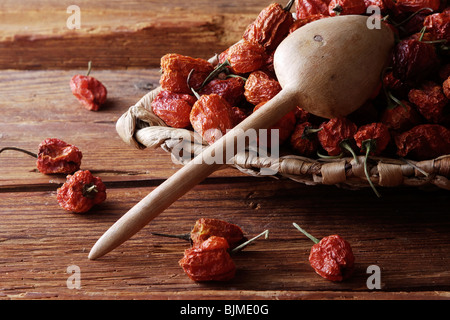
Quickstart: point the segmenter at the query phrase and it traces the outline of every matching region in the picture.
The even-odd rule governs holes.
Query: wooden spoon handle
[[[89,259],[96,259],[109,252],[127,240],[145,226],[178,199],[203,180],[226,163],[226,155],[236,155],[236,141],[245,136],[245,132],[250,129],[257,130],[270,127],[296,106],[296,102],[292,97],[291,91],[283,89],[280,93],[246,119],[201,153],[155,189],[127,212],[113,226],[109,228],[95,244],[89,254]],[[217,159],[224,160],[217,164]],[[229,148],[233,148],[231,153]]]

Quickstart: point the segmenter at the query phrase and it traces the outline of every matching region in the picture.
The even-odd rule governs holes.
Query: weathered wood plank
[[[40,142],[47,138],[55,137],[78,146],[83,153],[82,168],[91,170],[102,175],[106,181],[129,180],[165,179],[175,172],[180,166],[172,161],[169,154],[161,150],[138,150],[125,144],[116,133],[115,126],[116,121],[130,106],[135,104],[149,90],[144,88],[158,85],[159,73],[158,69],[115,71],[98,71],[94,69],[91,73],[104,83],[108,90],[108,100],[104,108],[97,112],[88,111],[81,106],[72,94],[69,87],[70,78],[80,71],[0,71],[0,107],[2,114],[0,121],[0,148],[13,146],[36,152]],[[65,180],[63,176],[47,176],[39,173],[36,168],[34,159],[27,155],[12,151],[5,151],[0,156],[0,189],[29,187],[31,185],[42,187],[59,184]],[[218,172],[212,176],[244,176],[236,170],[230,169]]]
[[[376,290],[379,297],[388,297],[390,292],[397,292],[402,299],[401,292],[418,292],[411,297],[448,298],[450,251],[449,220],[443,209],[449,201],[445,191],[430,193],[417,190],[401,189],[391,190],[381,201],[368,190],[351,191],[322,186],[310,187],[290,182],[275,181],[262,183],[226,183],[203,184],[188,193],[126,243],[99,260],[91,261],[87,259],[89,249],[101,234],[125,212],[153,188],[109,188],[107,201],[88,214],[82,215],[67,213],[56,204],[54,191],[0,193],[0,270],[2,277],[0,293],[6,297],[33,298],[33,294],[47,298],[163,298],[181,291],[190,293],[173,298],[205,297],[208,292],[215,291],[213,297],[238,298],[236,290],[245,297],[258,298],[320,298],[322,292],[335,291],[322,296],[335,299],[357,297],[373,299],[366,285],[368,275],[365,271],[370,264],[381,268],[381,290]],[[238,270],[235,280],[225,283],[198,284],[191,281],[177,264],[188,244],[184,241],[153,236],[150,232],[181,233],[189,231],[195,220],[201,217],[213,217],[239,224],[248,236],[253,236],[266,229],[270,230],[269,239],[258,241],[234,257]],[[297,222],[318,238],[337,232],[351,242],[357,261],[354,277],[342,283],[332,283],[317,276],[308,264],[307,258],[312,243],[292,226],[292,222]],[[65,284],[68,277],[66,270],[72,264],[81,268],[81,290],[68,290]],[[420,292],[442,292],[428,295]]]
[[[137,67],[141,68],[158,67],[161,56],[167,53],[174,52],[202,58],[208,58],[220,52],[239,39],[247,26],[270,1],[249,0],[235,4],[225,1],[140,1],[120,2],[76,1],[80,11],[80,29],[68,30],[66,22],[71,14],[66,11],[71,2],[64,4],[58,1],[28,1],[24,3],[7,0],[0,3],[0,19],[2,27],[0,31],[0,69],[55,69],[84,67],[87,59],[92,60],[98,68],[108,69]]]

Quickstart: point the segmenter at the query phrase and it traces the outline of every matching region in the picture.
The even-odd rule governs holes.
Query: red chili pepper
[[[217,236],[222,237],[226,239],[231,249],[242,243],[245,239],[242,229],[238,226],[222,220],[206,218],[202,218],[197,220],[190,234],[193,246],[197,246],[212,236]]]
[[[409,91],[408,98],[410,102],[417,106],[418,110],[427,121],[433,123],[445,123],[448,119],[448,108],[447,107],[449,100],[444,94],[443,89],[440,85],[430,81],[425,81],[422,85],[420,89],[412,89]]]
[[[267,53],[274,51],[284,38],[288,35],[290,26],[291,26],[294,20],[290,12],[291,7],[295,0],[291,0],[284,9],[279,3],[273,3],[262,10],[254,22],[249,25],[244,33],[243,38],[245,40],[258,43],[264,47]]]
[[[267,143],[266,147],[270,146],[274,147],[271,143],[272,138],[271,133],[272,130],[278,130],[279,138],[279,145],[283,144],[284,142],[288,140],[292,133],[295,128],[296,122],[295,111],[291,111],[285,115],[278,121],[274,125],[267,129]],[[263,106],[268,101],[265,101],[260,103],[254,107],[253,112],[254,112]],[[262,140],[258,140],[258,143],[262,144]]]
[[[233,128],[234,124],[233,121],[232,108],[226,100],[217,94],[211,94],[209,95],[202,95],[195,103],[190,114],[190,121],[194,130],[202,136],[204,140],[211,144],[213,143],[221,137],[226,134],[226,130]]]
[[[322,15],[329,16],[329,12],[328,7],[331,0],[300,0],[296,1],[296,15],[298,20],[308,18],[311,16],[316,15]]]
[[[448,98],[446,99],[450,99],[450,75],[443,83],[443,91],[444,95]]]
[[[364,168],[366,177],[370,185],[374,191],[377,196],[380,197],[379,193],[376,189],[372,182],[368,171],[367,160],[369,155],[380,155],[386,148],[390,141],[390,135],[388,127],[381,123],[372,123],[360,127],[353,137],[357,145],[363,153],[365,151],[366,154],[364,162]]]
[[[226,281],[230,280],[235,276],[236,268],[235,264],[228,252],[229,246],[227,240],[221,237],[212,236],[198,246],[185,250],[184,257],[179,262],[179,264],[190,278],[194,281]]]
[[[421,124],[395,137],[395,142],[397,146],[397,154],[402,157],[408,156],[410,158],[417,160],[425,160],[443,155],[450,154],[450,130],[441,125],[435,124]]]
[[[38,170],[44,174],[56,174],[61,173],[68,174],[79,170],[81,164],[82,152],[75,146],[67,143],[59,139],[53,138],[48,138],[41,142],[39,145],[37,154],[17,147],[5,147],[0,149],[0,153],[9,150],[18,151],[29,155],[37,159],[36,164]]]
[[[244,80],[239,77],[232,77],[224,79],[215,79],[209,82],[204,86],[197,92],[201,95],[217,94],[226,100],[232,106],[236,106],[243,100],[244,96]]]
[[[309,259],[310,264],[317,274],[326,279],[332,281],[342,281],[350,277],[354,270],[355,258],[350,244],[339,235],[332,235],[322,238],[320,241],[305,231],[295,223],[293,225],[315,243],[312,247],[310,252]]]
[[[106,188],[101,179],[92,175],[90,171],[86,170],[79,170],[72,175],[68,175],[65,183],[61,187],[57,189],[57,200],[61,207],[69,211],[77,213],[84,213],[90,210],[94,205],[99,204],[106,199]]]
[[[440,0],[396,0],[395,2],[395,6],[399,13],[405,13],[407,12],[412,13],[416,12],[421,9],[425,8],[429,8],[433,10],[433,11],[437,11],[439,9],[440,5]]]
[[[86,109],[93,111],[98,111],[102,104],[106,103],[107,95],[107,89],[100,81],[93,77],[89,76],[91,68],[91,62],[89,62],[89,66],[88,70],[87,75],[76,75],[71,78],[70,83],[70,87],[73,94]]]
[[[82,156],[82,152],[75,146],[56,138],[48,138],[41,142],[38,149],[37,160],[36,164],[39,171],[45,174],[64,173],[66,174],[75,172],[80,168]]]
[[[319,143],[318,144],[317,133],[319,129],[314,129],[310,122],[304,122],[296,125],[294,131],[291,136],[290,141],[291,148],[298,154],[306,157],[316,155],[317,150]]]
[[[408,130],[417,125],[421,124],[421,117],[417,110],[411,106],[409,102],[405,101],[401,101],[401,103],[391,108],[386,108],[381,115],[381,122],[385,124],[388,128],[397,132],[402,132]]]
[[[186,94],[175,93],[163,90],[154,99],[151,104],[152,111],[170,127],[179,128],[187,128],[190,124],[190,120],[189,118],[192,107],[197,100],[194,96]]]
[[[357,126],[351,121],[344,117],[339,118],[333,118],[328,121],[321,124],[320,128],[324,128],[318,132],[318,137],[320,144],[323,148],[327,152],[329,156],[341,156],[345,150],[350,152],[356,160],[356,156],[350,144],[353,139],[353,137],[357,130]]]
[[[264,66],[267,60],[267,55],[263,46],[257,42],[253,42],[242,39],[230,47],[223,52],[219,56],[219,63],[221,64],[228,60],[230,67],[229,67],[234,74],[246,74],[258,70],[263,66]]]
[[[250,74],[245,84],[245,90],[244,94],[247,101],[256,106],[257,105],[263,102],[267,102],[280,92],[282,88],[278,81],[271,77],[266,73],[262,71],[255,71]]]
[[[443,12],[429,15],[425,18],[424,25],[427,31],[432,35],[434,40],[443,39],[450,43],[450,9],[448,8]]]
[[[364,14],[366,10],[366,6],[365,5],[364,0],[331,0],[328,6],[329,15],[331,16],[342,15],[348,15],[355,14],[357,15]]]
[[[406,39],[401,41],[394,47],[393,56],[393,60],[392,64],[393,68],[393,75],[398,79],[406,84],[414,86],[421,82],[431,74],[436,71],[439,64],[439,60],[434,45],[420,41],[420,39]]]
[[[207,61],[203,59],[186,56],[179,54],[166,54],[161,59],[161,65],[162,75],[160,79],[160,83],[163,90],[165,90],[176,93],[188,94],[192,94],[191,89],[198,90],[202,85],[204,81],[207,77],[214,69],[213,65]],[[192,69],[196,71],[191,74]],[[189,81],[188,78],[191,73]]]
[[[300,18],[294,21],[290,28],[289,33],[291,33],[303,26],[311,22],[324,18],[328,17],[330,15],[318,14],[312,14],[314,15],[310,15],[304,18]]]

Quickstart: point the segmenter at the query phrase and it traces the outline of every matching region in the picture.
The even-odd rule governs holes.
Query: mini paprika
[[[318,274],[325,279],[332,281],[342,281],[350,277],[354,270],[355,258],[350,244],[339,235],[332,235],[322,238],[320,241],[301,228],[295,223],[292,224],[305,235],[315,243],[310,250],[309,261],[311,266],[315,271]]]
[[[65,183],[61,187],[57,189],[57,200],[61,207],[68,211],[76,213],[84,213],[90,210],[95,205],[102,203],[106,198],[106,188],[100,177],[94,177],[90,171],[86,170],[79,170],[72,175],[68,175]]]

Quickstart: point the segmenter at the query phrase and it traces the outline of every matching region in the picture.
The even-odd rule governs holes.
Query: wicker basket
[[[352,157],[336,159],[312,159],[294,155],[280,155],[278,159],[257,157],[253,152],[241,152],[235,156],[229,165],[251,176],[268,176],[261,172],[268,168],[277,173],[274,177],[282,177],[309,185],[335,185],[352,189],[358,189],[371,186],[367,180],[364,170],[364,156],[360,156],[357,161]],[[151,102],[160,91],[160,86],[145,95],[140,100],[117,120],[116,129],[123,141],[135,148],[141,149],[148,148],[161,148],[172,155],[172,161],[184,164],[200,153],[208,144],[196,133],[187,129],[180,129],[169,127],[151,111]],[[444,155],[438,158],[418,162],[406,159],[397,159],[381,157],[370,157],[367,162],[370,177],[374,186],[391,187],[406,186],[417,187],[433,185],[443,189],[450,190],[450,155]],[[187,144],[182,147],[184,151],[189,150],[189,155],[184,154],[182,158],[176,156],[171,152],[175,148],[180,148],[180,143]],[[215,62],[213,57],[210,62]]]

